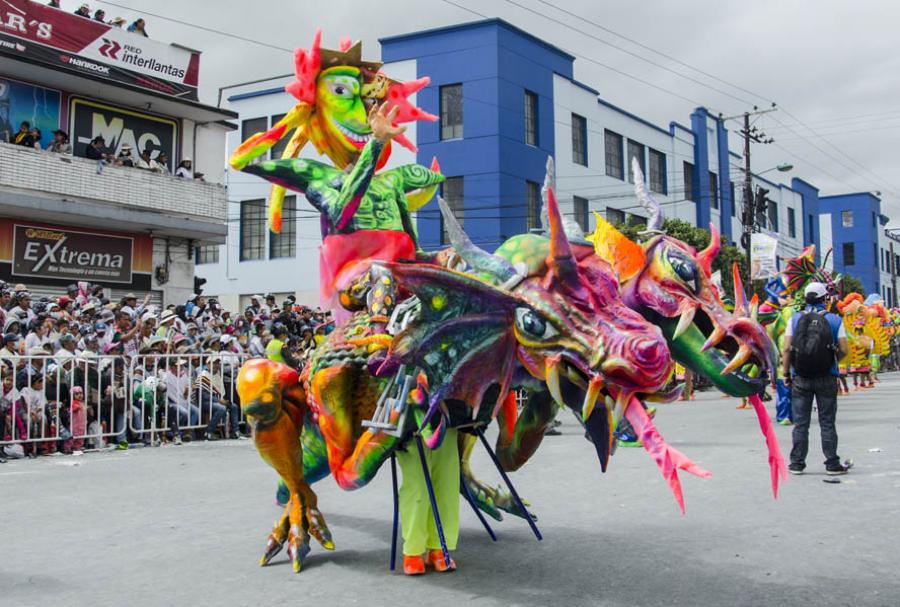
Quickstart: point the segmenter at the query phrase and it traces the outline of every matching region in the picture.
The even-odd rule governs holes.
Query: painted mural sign
[[[59,128],[61,100],[61,95],[59,91],[22,82],[0,76],[0,141],[12,141],[22,122],[28,122],[30,126],[39,128],[42,134],[41,143],[42,148],[50,144],[53,138],[53,131]]]
[[[108,149],[117,154],[125,143],[132,148],[135,158],[141,151],[150,148],[152,158],[156,159],[162,151],[169,155],[169,169],[173,170],[178,132],[178,123],[174,120],[136,112],[80,98],[73,98],[70,102],[70,138],[76,155],[84,156],[86,148],[95,137],[102,136]]]
[[[14,230],[12,272],[14,276],[93,281],[108,283],[132,283],[133,238],[71,230],[16,224]]]

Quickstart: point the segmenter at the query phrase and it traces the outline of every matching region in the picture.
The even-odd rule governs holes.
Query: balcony
[[[133,168],[106,166],[98,176],[96,161],[0,143],[0,215],[94,227],[106,227],[130,231],[151,232],[155,235],[181,237],[209,243],[224,243],[227,230],[225,221],[227,200],[225,188],[218,184],[175,178]]]

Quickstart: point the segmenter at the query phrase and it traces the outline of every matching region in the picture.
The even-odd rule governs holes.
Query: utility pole
[[[743,139],[744,176],[742,214],[742,229],[741,244],[744,249],[747,261],[747,266],[744,281],[745,285],[751,285],[751,234],[758,229],[756,218],[756,203],[753,188],[751,166],[751,142],[763,144],[768,144],[775,141],[756,127],[751,125],[750,121],[751,117],[775,111],[777,110],[774,103],[769,109],[760,110],[755,105],[752,112],[744,112],[743,114],[722,118],[724,120],[743,118],[742,128],[739,132]]]

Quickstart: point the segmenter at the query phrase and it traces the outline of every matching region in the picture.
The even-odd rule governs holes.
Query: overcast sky
[[[214,104],[219,86],[292,71],[290,53],[230,38],[167,20],[162,16],[283,47],[308,46],[316,26],[323,28],[323,45],[334,47],[341,36],[363,39],[365,57],[380,57],[377,41],[379,37],[480,19],[478,15],[452,4],[506,20],[579,57],[575,63],[575,77],[600,91],[602,97],[665,128],[672,119],[688,125],[690,113],[697,104],[728,115],[774,101],[784,110],[761,117],[758,123],[777,143],[753,148],[754,170],[760,171],[786,161],[796,166],[792,174],[819,186],[823,194],[857,191],[882,191],[883,212],[894,217],[892,225],[900,225],[900,182],[896,141],[900,131],[900,46],[895,26],[900,20],[900,5],[893,2],[818,0],[683,0],[627,2],[600,0],[332,0],[208,0],[121,0],[91,3],[92,8],[105,7],[108,17],[144,15],[152,38],[177,42],[204,51],[201,63],[201,98]],[[606,65],[689,99],[683,99],[598,65]],[[655,66],[600,41],[608,42],[665,67]],[[69,0],[62,5],[73,10],[80,3]],[[629,37],[652,51],[615,36]],[[739,151],[738,138],[732,135],[732,149]],[[703,85],[666,70],[684,73]],[[553,5],[564,8],[578,18],[557,10]]]

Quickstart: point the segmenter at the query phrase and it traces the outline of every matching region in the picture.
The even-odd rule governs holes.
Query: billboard
[[[778,239],[768,234],[756,232],[751,234],[751,274],[750,278],[753,280],[770,278],[778,273],[777,260]]]
[[[151,157],[156,159],[160,152],[166,152],[170,159],[168,164],[170,171],[174,169],[177,148],[178,124],[175,120],[119,108],[83,98],[72,97],[69,104],[70,138],[75,155],[84,156],[86,148],[95,137],[102,136],[108,149],[118,154],[123,144],[131,145],[135,159],[139,153],[148,148],[152,150]]]
[[[3,0],[0,4],[0,53],[49,65],[56,68],[95,76],[197,101],[200,52],[164,43],[30,0]]]
[[[148,234],[132,234],[11,219],[0,219],[0,278],[9,282],[22,282],[28,285],[64,285],[80,280],[87,280],[96,284],[115,285],[119,288],[134,290],[148,290],[151,284],[153,241]]]
[[[40,129],[42,134],[41,145],[44,149],[53,139],[53,131],[59,128],[61,101],[61,93],[55,90],[29,84],[0,76],[0,141],[12,141],[22,122],[26,121]]]

